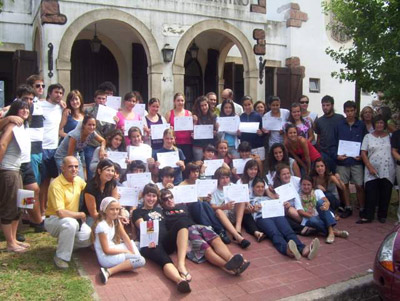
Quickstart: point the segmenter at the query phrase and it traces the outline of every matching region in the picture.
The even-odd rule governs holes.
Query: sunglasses
[[[167,196],[166,196],[161,199],[163,203],[164,202],[168,202],[166,201],[171,200],[173,199],[173,196],[171,195]]]
[[[300,104],[309,104],[309,101],[300,101]]]
[[[36,83],[35,88],[45,88],[45,85],[43,84],[37,84]]]

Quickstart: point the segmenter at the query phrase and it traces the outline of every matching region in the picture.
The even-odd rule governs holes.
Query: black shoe
[[[340,215],[340,218],[347,218],[351,216],[352,214],[352,209],[346,208],[344,212]]]
[[[386,218],[378,218],[378,220],[379,222],[384,224],[385,222],[386,224]]]
[[[363,208],[361,209],[360,209],[359,213],[359,217],[362,218],[364,217],[365,209]]]
[[[24,242],[26,240],[24,235],[23,235],[19,233],[17,233],[16,237],[17,241],[22,242]]]
[[[43,222],[39,224],[36,224],[33,226],[34,230],[35,233],[39,233],[46,232],[45,228],[44,227],[44,222]]]
[[[248,240],[244,239],[239,243],[239,244],[242,249],[244,249],[248,248],[251,244]]]
[[[227,235],[224,231],[219,234],[219,235],[224,244],[230,244],[231,242],[230,238]]]

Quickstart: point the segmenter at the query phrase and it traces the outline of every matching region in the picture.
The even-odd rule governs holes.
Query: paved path
[[[318,256],[312,261],[303,258],[298,262],[280,254],[276,251],[269,240],[258,243],[250,237],[252,244],[247,251],[243,251],[236,245],[230,244],[231,252],[242,252],[251,262],[250,267],[239,277],[231,276],[207,263],[195,264],[187,260],[187,266],[193,277],[191,284],[192,292],[186,296],[177,293],[175,284],[165,278],[159,268],[151,262],[147,263],[145,268],[132,273],[123,273],[110,278],[107,285],[101,285],[98,274],[99,268],[95,253],[90,250],[83,250],[79,252],[79,258],[84,269],[93,283],[96,291],[101,300],[170,300],[174,299],[195,300],[274,300],[295,295],[346,280],[365,273],[373,266],[373,261],[377,250],[383,238],[393,226],[393,221],[382,224],[375,222],[371,224],[355,225],[356,216],[339,222],[338,229],[345,229],[350,232],[350,236],[347,240],[337,238],[333,245],[327,245],[321,236],[321,247]],[[311,238],[300,237],[304,243],[309,243]]]

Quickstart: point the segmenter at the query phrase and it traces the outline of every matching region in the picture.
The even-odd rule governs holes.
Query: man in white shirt
[[[234,94],[232,90],[230,89],[224,89],[221,94],[222,101],[228,99],[232,100],[234,104],[234,107],[236,115],[240,116],[243,112],[243,110],[242,106],[233,101],[234,96]],[[218,110],[221,111],[222,102],[217,107]]]

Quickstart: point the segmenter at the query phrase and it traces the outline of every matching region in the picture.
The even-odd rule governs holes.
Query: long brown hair
[[[98,224],[102,221],[106,219],[106,213],[102,211],[100,211],[97,218],[96,219],[91,228],[92,229],[91,236],[91,240],[93,244],[95,240],[95,231]],[[119,219],[118,217],[117,219],[113,220],[113,224],[115,228],[115,234],[112,240],[115,244],[120,244],[121,242],[121,238],[119,233],[120,231],[119,227],[121,226]],[[114,201],[109,203],[109,205],[114,202]]]

